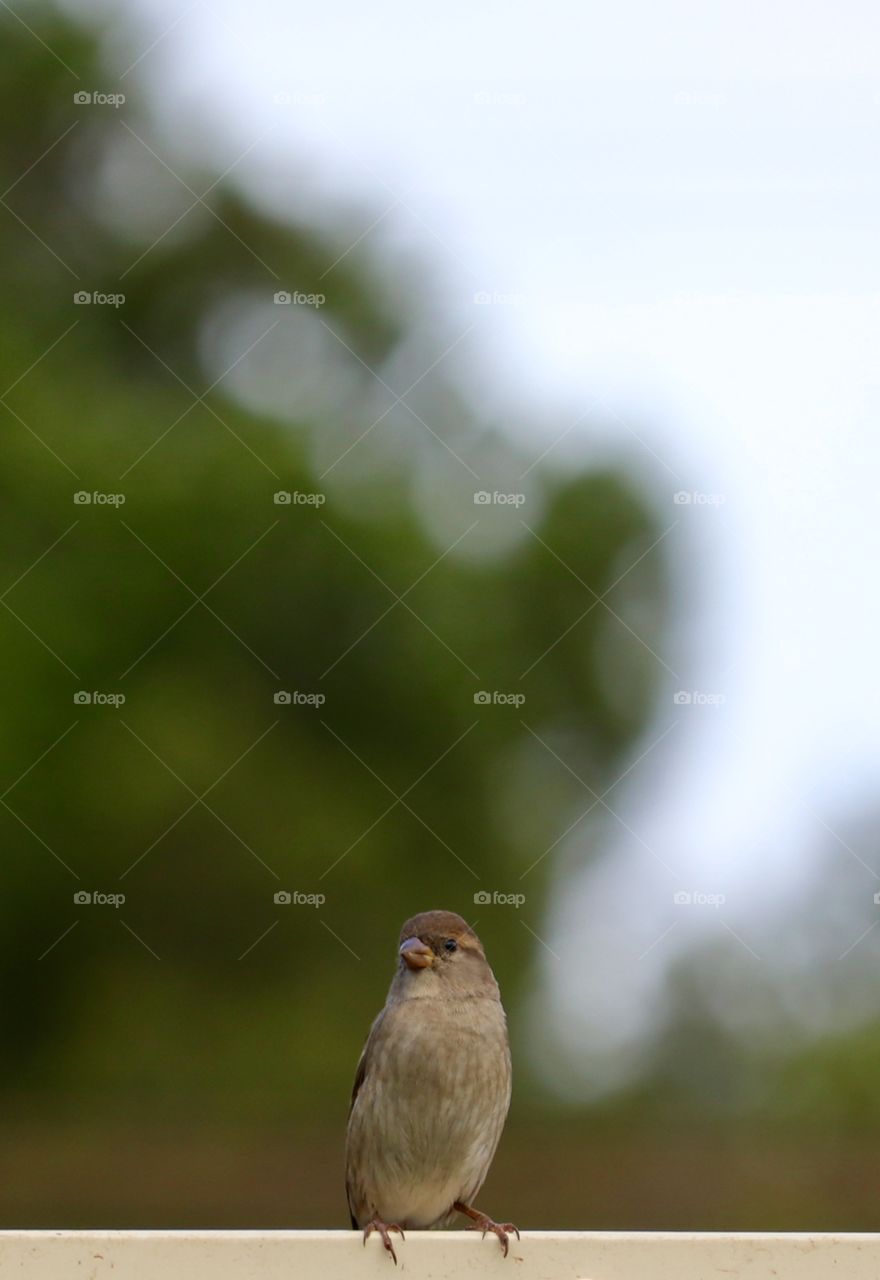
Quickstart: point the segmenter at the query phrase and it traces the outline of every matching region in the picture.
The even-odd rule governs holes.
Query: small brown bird
[[[365,1242],[374,1230],[397,1263],[389,1232],[446,1226],[458,1211],[473,1220],[470,1229],[496,1233],[506,1257],[509,1232],[520,1233],[512,1223],[499,1224],[472,1206],[491,1165],[508,1111],[511,1089],[511,1070],[506,1021],[498,986],[477,936],[459,915],[437,910],[420,914],[405,922],[400,937],[398,966],[384,1007],[373,1024],[356,1071],[346,1141],[346,1189],[353,1228],[363,1228]]]

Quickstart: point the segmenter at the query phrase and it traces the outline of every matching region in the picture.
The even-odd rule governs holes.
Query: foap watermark
[[[707,906],[717,908],[726,902],[726,895],[722,893],[708,893],[697,890],[679,890],[673,894],[673,903],[678,906]]]
[[[112,106],[116,109],[124,105],[126,98],[125,93],[108,93],[101,91],[78,91],[73,94],[73,103],[78,106],[87,105]]]
[[[276,491],[273,496],[274,505],[284,506],[288,505],[295,506],[313,506],[319,509],[326,501],[326,494],[318,492],[281,491]]]
[[[279,890],[274,893],[273,900],[276,905],[301,905],[319,908],[326,903],[326,895],[319,893],[305,893],[298,891]]]
[[[673,704],[679,706],[689,705],[698,706],[720,706],[726,702],[726,695],[722,693],[717,693],[694,690],[690,691],[680,690],[673,694]]]
[[[275,105],[282,106],[294,106],[317,107],[326,105],[328,99],[326,94],[316,92],[279,90],[272,95],[272,100]]]
[[[74,293],[73,300],[75,305],[111,306],[117,309],[125,304],[126,295],[122,293],[105,293],[98,291],[91,291],[81,290]]]
[[[526,896],[521,893],[507,893],[495,890],[491,891],[483,890],[474,893],[473,900],[475,905],[491,905],[512,906],[517,909],[525,904]]]
[[[474,505],[487,505],[510,506],[518,508],[524,504],[526,499],[525,494],[521,493],[509,493],[481,491],[476,491],[473,496]]]
[[[726,98],[724,94],[717,92],[710,92],[703,90],[679,90],[673,94],[672,102],[677,106],[687,106],[717,108],[725,104]]]
[[[99,891],[90,891],[80,890],[73,893],[73,902],[77,905],[88,905],[111,906],[117,909],[125,903],[126,899],[124,893],[106,893]]]
[[[99,691],[90,691],[80,690],[73,694],[73,701],[75,705],[102,705],[111,706],[117,709],[125,704],[126,696],[121,693],[107,693]]]
[[[323,693],[309,693],[298,691],[278,690],[273,696],[273,702],[277,705],[311,706],[317,708],[322,707],[327,699]]]
[[[727,499],[725,494],[699,491],[676,491],[672,499],[676,505],[719,506],[725,503]]]
[[[290,305],[309,306],[319,309],[326,303],[326,296],[322,293],[307,293],[300,291],[279,290],[274,293],[274,305]]]
[[[496,690],[490,691],[483,690],[473,693],[473,701],[475,705],[508,705],[518,708],[524,705],[526,699],[524,694]]]
[[[88,505],[120,507],[126,503],[126,495],[121,493],[112,493],[100,491],[81,491],[74,492],[73,499],[74,505]]]
[[[481,290],[474,293],[473,304],[484,306],[492,305],[501,306],[512,306],[521,305],[525,300],[525,295],[520,292],[508,292]]]
[[[526,95],[520,92],[505,90],[497,90],[483,89],[475,92],[473,96],[474,104],[478,106],[524,106],[527,101]]]

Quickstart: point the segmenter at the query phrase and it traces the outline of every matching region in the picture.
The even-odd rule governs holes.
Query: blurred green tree
[[[356,210],[325,210],[321,219],[281,222],[180,139],[168,139],[133,85],[123,108],[73,101],[76,92],[115,91],[95,35],[52,9],[32,8],[27,26],[4,12],[0,64],[2,217],[0,338],[4,575],[0,616],[4,856],[0,943],[5,1088],[95,1106],[311,1117],[343,1113],[355,1054],[390,977],[397,926],[412,912],[442,905],[478,920],[512,1007],[522,986],[540,917],[558,840],[586,796],[548,747],[599,793],[619,774],[650,712],[659,668],[620,614],[653,640],[663,627],[666,590],[658,528],[642,479],[626,464],[556,472],[486,423],[454,351],[424,376],[447,342],[438,296],[412,287],[414,268],[383,249],[349,251]],[[473,499],[528,471],[523,511]],[[474,899],[494,890],[527,894],[522,913]],[[280,290],[326,295],[321,310],[274,301]],[[321,907],[275,903],[279,890],[325,896]],[[120,907],[76,904],[80,893],[125,894]],[[474,701],[480,690],[524,695],[521,704]],[[124,296],[124,304],[76,302],[81,293]],[[77,693],[124,696],[124,704],[77,700]],[[419,382],[403,404],[385,390]],[[277,504],[276,492],[320,497]]]

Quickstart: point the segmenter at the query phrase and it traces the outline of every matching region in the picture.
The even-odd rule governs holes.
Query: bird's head
[[[401,998],[448,995],[497,995],[498,989],[479,938],[463,918],[452,912],[437,910],[418,914],[405,923],[400,934],[398,968],[392,989]]]

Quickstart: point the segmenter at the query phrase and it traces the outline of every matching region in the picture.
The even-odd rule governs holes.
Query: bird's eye
[[[458,948],[457,942],[453,939],[446,939],[443,944],[446,951],[450,953],[455,952]]]

